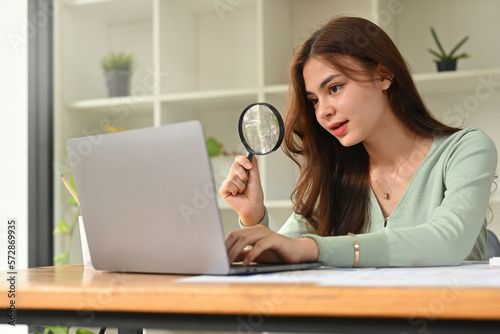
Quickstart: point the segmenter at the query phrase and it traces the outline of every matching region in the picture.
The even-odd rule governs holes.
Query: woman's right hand
[[[222,197],[239,215],[242,223],[246,226],[252,226],[260,222],[263,217],[265,212],[264,205],[264,198],[256,156],[253,158],[251,163],[243,154],[236,157],[236,158],[225,181],[221,185],[219,192]]]

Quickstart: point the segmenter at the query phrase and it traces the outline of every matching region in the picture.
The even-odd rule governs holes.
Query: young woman
[[[231,232],[226,240],[230,261],[284,262],[320,261],[329,266],[351,267],[422,266],[456,265],[465,260],[479,260],[484,258],[486,237],[486,214],[497,162],[497,153],[494,143],[482,131],[472,128],[459,129],[444,125],[432,116],[421,99],[405,62],[395,45],[383,30],[368,20],[351,17],[340,17],[332,20],[316,32],[301,46],[291,62],[290,86],[285,114],[285,130],[284,151],[300,166],[301,174],[293,194],[294,212],[277,234],[267,228],[267,217],[256,158],[251,163],[243,156],[238,156],[220,190],[222,197],[238,212],[243,229]]]

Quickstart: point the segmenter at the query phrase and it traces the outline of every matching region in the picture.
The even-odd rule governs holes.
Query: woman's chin
[[[354,139],[353,137],[344,135],[345,136],[337,137],[335,138],[339,141],[342,146],[347,147],[351,147],[356,145],[360,143],[362,141]]]

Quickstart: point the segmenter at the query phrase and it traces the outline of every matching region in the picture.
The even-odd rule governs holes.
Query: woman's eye
[[[341,86],[342,85],[331,85],[329,89],[330,93],[336,93],[340,90]]]
[[[311,105],[316,105],[318,103],[318,99],[314,98],[310,98],[309,101],[313,104]]]

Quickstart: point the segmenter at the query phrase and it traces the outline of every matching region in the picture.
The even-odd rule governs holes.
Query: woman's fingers
[[[244,192],[246,187],[246,184],[248,180],[248,174],[242,164],[246,158],[242,156],[237,156],[235,160],[231,167],[228,175],[226,179],[222,184],[219,190],[220,195],[225,198],[230,195],[235,196]]]
[[[248,176],[244,168],[236,161],[231,167],[230,171],[226,179],[222,184],[219,190],[220,195],[224,198],[228,197],[230,195],[235,196],[239,193],[243,193],[246,187],[246,183],[248,180]]]
[[[296,247],[294,239],[283,236],[271,231],[263,226],[258,225],[253,227],[231,232],[226,239],[226,244],[230,261],[243,261],[243,265],[248,265],[254,261],[270,263],[271,262],[282,262],[293,263],[300,262],[301,256],[300,251],[300,247]],[[246,248],[251,245],[251,249]]]
[[[247,170],[248,170],[252,168],[252,164],[250,163],[246,157],[240,156],[236,156],[235,160],[230,169],[229,175],[235,175],[237,176],[245,182],[248,180],[248,174]]]
[[[242,223],[246,226],[251,226],[260,222],[265,212],[263,192],[258,171],[257,159],[253,158],[253,164],[245,157],[240,155],[235,158],[235,162],[232,165],[228,176],[219,189],[219,193],[224,200],[239,214]]]
[[[248,158],[242,155],[239,155],[235,157],[235,163],[237,163],[243,167],[247,170],[251,169],[252,168],[252,164],[255,160],[251,162]]]
[[[221,188],[221,195],[225,194],[226,195],[230,194],[233,196],[235,196],[240,193],[243,193],[246,187],[246,183],[235,175],[229,175],[227,179],[224,182]]]
[[[233,231],[229,233],[226,239],[226,246],[230,262],[234,262],[247,246],[252,246],[258,240],[264,237],[270,231],[266,228],[262,226],[258,225],[250,228],[239,230]]]
[[[244,264],[245,265],[251,264],[252,262],[261,263],[282,263],[284,262],[282,258],[275,252],[272,250],[266,250],[261,253],[257,256],[256,257],[252,256],[246,261],[245,260],[248,254],[252,249],[252,247],[249,247],[249,249],[245,248],[235,259],[233,262],[240,262]]]
[[[253,262],[270,263],[296,263],[301,262],[301,248],[296,245],[297,239],[290,238],[271,232],[271,233],[260,239],[255,242],[252,247],[246,254],[245,258],[242,260],[245,265],[248,265]]]
[[[245,256],[242,260],[244,265],[248,265],[257,260],[261,262],[267,262],[265,263],[274,262],[284,262],[279,255],[274,254],[275,261],[271,261],[269,257],[273,252],[272,248],[274,240],[272,235],[267,235],[260,239],[253,244],[251,249],[246,252]],[[268,256],[266,258],[266,252]]]

